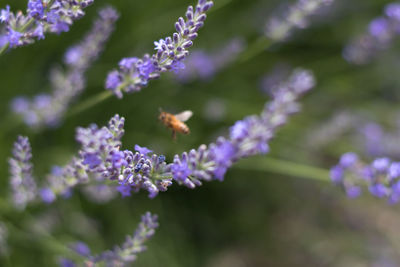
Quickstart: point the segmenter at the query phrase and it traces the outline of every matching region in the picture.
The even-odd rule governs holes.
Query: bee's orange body
[[[173,130],[173,135],[175,132],[179,132],[183,134],[189,134],[190,132],[189,128],[188,127],[185,123],[181,121],[174,115],[170,113],[165,112],[161,112],[159,116],[160,121],[167,127]]]

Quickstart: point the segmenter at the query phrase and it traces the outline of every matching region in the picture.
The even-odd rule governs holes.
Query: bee
[[[173,115],[173,114],[165,112],[161,110],[160,111],[159,120],[167,127],[171,129],[172,129],[172,137],[175,141],[176,137],[176,133],[179,132],[183,134],[189,134],[190,132],[189,128],[188,127],[184,122],[188,120],[193,114],[193,112],[189,110],[184,111],[178,114]]]

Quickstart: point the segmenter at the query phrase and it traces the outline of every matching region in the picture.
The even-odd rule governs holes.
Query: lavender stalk
[[[367,187],[370,193],[374,196],[380,198],[386,198],[389,204],[394,204],[400,202],[400,162],[396,162],[392,161],[388,158],[376,158],[371,164],[367,164],[360,160],[358,156],[354,153],[349,152],[342,155],[338,164],[331,169],[331,179],[334,184],[343,188],[349,198],[355,198],[361,195],[363,187]]]
[[[45,1],[39,0],[28,0],[27,13],[25,16],[21,11],[14,13],[10,11],[10,7],[7,5],[5,9],[0,10],[0,23],[2,24],[0,30],[0,54],[4,52],[8,47],[13,48],[26,45],[45,38],[45,34],[50,32],[59,34],[68,31],[74,20],[78,19],[84,16],[84,12],[83,9],[92,4],[94,0],[79,0],[75,1],[71,0],[49,0]]]
[[[123,58],[119,63],[119,69],[111,71],[108,75],[106,81],[105,86],[107,90],[111,90],[118,98],[122,98],[124,92],[129,93],[140,91],[151,80],[159,77],[161,73],[168,71],[177,71],[184,68],[182,61],[189,53],[188,49],[193,45],[193,41],[198,35],[198,31],[204,24],[206,17],[206,13],[213,5],[213,1],[199,0],[195,8],[188,6],[186,13],[186,20],[181,16],[175,24],[176,32],[170,37],[154,42],[156,53],[152,55],[146,54],[140,59],[135,57],[127,58]]]
[[[309,17],[317,13],[322,7],[328,6],[332,4],[333,0],[298,0],[296,3],[288,7],[285,13],[278,16],[273,16],[267,23],[265,33],[269,38],[275,41],[282,41],[288,38],[291,34],[293,30],[297,28],[302,29],[308,27],[309,23]]]
[[[12,191],[12,201],[17,208],[21,209],[25,208],[26,204],[34,200],[36,196],[37,192],[36,184],[32,172],[33,166],[31,162],[32,155],[31,151],[31,147],[29,141],[27,137],[18,136],[17,140],[14,144],[13,153],[13,157],[9,159],[9,163],[11,176],[10,183]]]
[[[76,243],[72,248],[76,253],[83,257],[81,264],[85,263],[88,266],[126,266],[136,260],[138,254],[146,250],[145,242],[153,236],[157,227],[158,229],[158,219],[157,215],[152,215],[149,211],[141,217],[141,221],[132,236],[127,236],[125,242],[121,246],[117,246],[112,250],[106,251],[98,255],[92,256],[88,247],[84,243],[80,242]],[[67,259],[62,259],[60,263],[61,266],[75,266],[78,262]]]
[[[51,72],[51,86],[54,91],[50,94],[38,94],[32,101],[25,97],[19,97],[14,99],[11,105],[12,110],[19,115],[28,126],[35,128],[39,128],[45,126],[53,127],[58,125],[68,108],[71,102],[81,94],[85,87],[86,82],[85,73],[102,51],[106,42],[113,31],[115,22],[119,18],[117,13],[112,7],[106,7],[99,11],[98,18],[94,23],[92,28],[86,35],[81,42],[69,48],[65,54],[64,58],[64,62],[67,68],[64,70],[60,68],[53,68]]]
[[[68,196],[72,188],[79,184],[89,184],[94,181],[106,183],[114,181],[120,185],[116,188],[124,197],[143,189],[149,192],[149,197],[153,198],[161,191],[166,191],[173,182],[192,188],[201,185],[203,181],[218,180],[222,181],[227,170],[239,159],[269,152],[268,143],[279,127],[285,124],[289,116],[299,110],[298,98],[313,87],[315,82],[311,73],[307,71],[298,69],[289,78],[273,91],[273,101],[267,104],[259,116],[254,115],[237,122],[231,127],[230,138],[219,137],[217,142],[208,146],[202,144],[199,148],[175,156],[172,163],[167,164],[163,155],[149,154],[153,152],[145,147],[135,146],[136,153],[129,150],[121,150],[121,139],[124,133],[123,126],[125,120],[117,115],[110,120],[108,127],[99,128],[95,125],[85,128],[77,128],[77,140],[82,145],[78,156],[73,158],[71,162],[62,168],[57,168],[48,178],[48,183],[41,190],[41,198],[46,202],[53,202],[57,195]]]
[[[377,17],[370,22],[367,31],[353,40],[344,48],[343,53],[344,58],[351,63],[356,64],[365,64],[372,60],[379,52],[386,49],[391,46],[392,43],[399,33],[400,21],[400,3],[394,2],[385,6],[384,12],[383,16]]]

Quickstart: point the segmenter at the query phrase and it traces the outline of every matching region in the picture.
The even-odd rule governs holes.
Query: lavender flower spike
[[[251,116],[237,122],[231,129],[229,139],[220,137],[215,144],[209,146],[201,145],[197,150],[193,149],[189,152],[185,152],[180,155],[175,155],[173,162],[166,164],[164,156],[148,155],[149,150],[136,145],[136,150],[144,151],[134,153],[128,150],[120,151],[120,143],[115,141],[104,128],[82,129],[77,140],[82,144],[81,157],[88,173],[98,174],[105,178],[118,181],[120,185],[116,188],[124,196],[130,196],[131,192],[136,192],[143,189],[149,192],[149,197],[154,197],[161,191],[166,191],[173,181],[181,185],[191,188],[201,185],[203,181],[210,181],[214,179],[222,181],[227,170],[235,162],[242,158],[269,152],[268,143],[279,127],[286,123],[288,117],[299,110],[297,99],[314,86],[315,82],[313,76],[309,71],[298,69],[291,74],[287,81],[281,83],[273,92],[273,101],[267,104],[260,116]]]
[[[145,242],[153,236],[158,225],[158,216],[147,212],[141,217],[141,221],[132,236],[127,236],[125,242],[120,247],[116,246],[113,250],[106,251],[98,255],[94,256],[90,256],[90,250],[84,243],[80,242],[73,246],[73,250],[84,258],[85,266],[128,266],[127,264],[134,262],[136,259],[138,254],[146,250]],[[72,265],[68,266],[76,266],[74,261],[66,259],[62,259],[62,263],[67,262]],[[77,261],[76,264],[80,264]]]
[[[274,16],[267,22],[265,34],[271,39],[275,41],[282,41],[288,38],[293,30],[293,29],[298,28],[302,29],[307,27],[309,23],[309,17],[317,13],[322,7],[331,5],[334,0],[298,0],[294,5],[289,6],[285,13],[280,16]]]
[[[50,94],[38,94],[32,101],[24,97],[19,97],[14,99],[11,105],[12,110],[23,118],[24,122],[29,126],[35,128],[46,126],[52,127],[57,126],[67,110],[70,103],[84,90],[86,81],[85,76],[86,71],[97,58],[102,51],[106,42],[113,31],[115,22],[119,18],[117,13],[112,7],[105,7],[99,11],[98,17],[95,21],[92,28],[86,35],[81,42],[69,48],[65,54],[64,61],[67,68],[64,70],[60,68],[53,68],[50,75],[51,86],[54,91]]]
[[[21,209],[25,208],[26,204],[31,201],[36,197],[37,191],[36,184],[33,177],[32,172],[33,167],[31,161],[32,156],[31,151],[31,147],[29,141],[27,137],[18,136],[17,140],[14,144],[13,153],[13,157],[9,159],[10,170],[11,176],[10,183],[13,195],[13,202],[16,207]]]
[[[383,15],[372,20],[369,24],[367,31],[353,40],[344,48],[343,55],[346,60],[354,64],[366,64],[376,56],[378,52],[388,48],[394,40],[399,35],[400,19],[400,3],[394,2],[386,5]]]
[[[184,60],[185,68],[179,70],[175,72],[175,75],[178,80],[183,83],[187,83],[192,81],[196,79],[196,78],[205,81],[212,79],[214,75],[230,63],[234,61],[245,48],[245,41],[240,38],[234,38],[217,50],[211,53],[207,53],[201,50],[194,51]]]
[[[5,9],[0,10],[0,27],[0,49],[2,52],[5,48],[9,47],[13,48],[33,43],[36,40],[44,39],[46,33],[50,32],[59,34],[68,31],[74,20],[78,19],[84,16],[84,12],[83,9],[94,2],[94,0],[81,0],[77,1],[67,0],[49,0],[45,1],[39,0],[28,0],[27,14],[25,15],[20,11],[14,13],[10,11],[10,7],[7,5]]]
[[[189,53],[188,49],[193,45],[193,41],[198,35],[198,31],[204,24],[206,17],[206,13],[213,5],[213,1],[199,0],[195,8],[188,6],[186,13],[186,20],[181,16],[175,24],[176,32],[170,37],[154,42],[156,53],[152,55],[147,54],[141,59],[135,57],[129,58],[123,58],[119,63],[119,70],[114,70],[109,73],[105,85],[106,89],[111,90],[118,98],[122,98],[124,92],[128,93],[140,91],[152,79],[158,78],[162,72],[171,71],[177,71],[184,68],[182,61]]]
[[[400,162],[393,162],[388,158],[376,158],[371,164],[367,164],[360,160],[356,154],[352,153],[347,153],[342,155],[338,164],[331,169],[331,178],[333,183],[343,188],[350,199],[351,198],[355,198],[361,195],[362,191],[362,187],[367,187],[370,193],[374,196],[380,198],[386,198],[389,204],[394,204],[400,202]]]
[[[70,163],[61,168],[55,168],[48,178],[48,182],[40,191],[40,196],[44,202],[53,202],[58,195],[66,197],[70,195],[72,188],[80,184],[104,183],[113,181],[117,186],[113,189],[120,192],[123,197],[130,196],[132,192],[137,192],[142,189],[148,192],[150,198],[154,198],[161,191],[166,191],[173,182],[192,188],[202,185],[202,181],[223,180],[226,172],[235,162],[245,157],[267,153],[269,149],[268,144],[278,128],[285,124],[291,114],[298,112],[300,108],[297,99],[312,88],[316,84],[311,72],[297,68],[287,80],[276,86],[272,92],[273,100],[265,105],[263,112],[258,116],[254,115],[237,122],[230,128],[230,138],[219,137],[215,143],[209,146],[201,145],[197,150],[193,149],[180,155],[175,155],[172,163],[167,164],[163,155],[150,154],[152,150],[136,145],[135,147],[136,153],[129,150],[121,150],[121,139],[124,133],[124,119],[117,115],[112,118],[107,127],[100,128],[95,125],[85,128],[78,128],[76,138],[81,145],[78,155],[72,159]]]

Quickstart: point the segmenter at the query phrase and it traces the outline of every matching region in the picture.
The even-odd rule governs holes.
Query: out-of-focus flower
[[[33,166],[31,162],[32,155],[31,151],[31,147],[28,138],[26,137],[19,136],[17,140],[14,144],[13,152],[13,157],[9,159],[10,171],[11,174],[10,183],[12,191],[12,198],[13,202],[16,207],[21,209],[25,208],[26,204],[34,200],[36,196],[37,192],[36,182],[33,177]]]
[[[180,82],[185,83],[190,82],[196,79],[207,81],[213,78],[216,73],[235,60],[238,56],[245,48],[245,43],[243,39],[239,38],[234,38],[222,47],[215,51],[210,53],[200,50],[196,50],[191,53],[184,61],[185,67],[176,72],[176,77]]]
[[[51,94],[41,94],[36,96],[31,100],[25,97],[18,97],[14,99],[11,105],[12,110],[23,118],[24,122],[30,127],[37,128],[44,126],[57,126],[67,110],[71,102],[81,94],[85,87],[86,80],[85,77],[85,72],[97,58],[102,51],[106,42],[113,31],[115,22],[119,18],[117,13],[112,7],[107,7],[99,10],[99,18],[95,21],[91,30],[89,31],[81,42],[69,48],[64,56],[64,62],[67,67],[66,71],[60,68],[53,68],[50,74],[51,83],[53,91]]]
[[[400,21],[399,13],[400,7],[400,3],[394,2],[386,5],[383,15],[372,20],[369,24],[367,31],[354,39],[344,48],[343,53],[344,58],[351,63],[356,64],[363,64],[367,63],[375,57],[379,52],[388,48],[399,33]]]
[[[72,244],[71,249],[81,256],[82,256],[82,262],[79,262],[68,259],[61,259],[60,264],[63,266],[79,266],[84,263],[89,266],[105,265],[106,266],[124,266],[135,261],[138,254],[146,250],[145,242],[147,242],[155,233],[155,229],[158,228],[158,216],[147,212],[141,217],[141,221],[132,236],[127,236],[125,242],[120,246],[115,246],[115,248],[93,256],[89,247],[84,242],[79,242]]]
[[[344,153],[340,159],[339,163],[331,169],[331,178],[333,183],[343,188],[350,198],[355,198],[361,195],[362,187],[367,187],[370,193],[374,196],[380,198],[386,198],[390,204],[394,204],[400,201],[400,162],[393,162],[388,158],[378,158],[372,161],[371,164],[367,164],[361,161],[355,153]]]
[[[269,19],[266,26],[265,34],[271,39],[275,41],[282,41],[288,38],[291,34],[294,29],[303,29],[309,26],[309,17],[316,14],[321,8],[328,6],[332,4],[333,0],[298,0],[297,2],[287,8],[283,14],[280,14]]]

